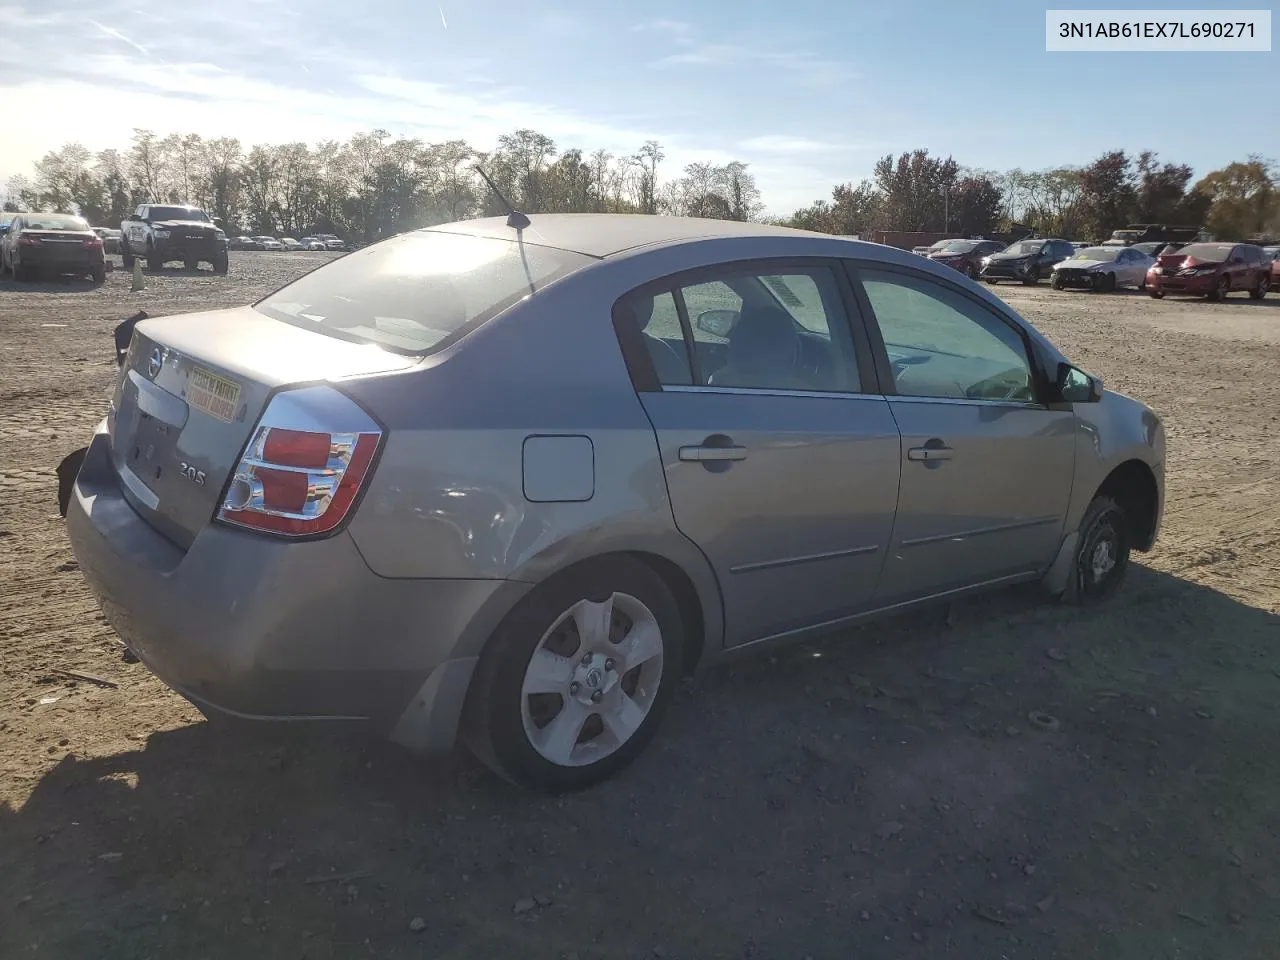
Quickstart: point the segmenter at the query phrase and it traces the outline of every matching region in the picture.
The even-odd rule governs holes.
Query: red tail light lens
[[[86,238],[83,242],[84,247],[94,248],[103,247],[103,240],[97,236],[92,238]]]
[[[330,387],[313,387],[277,394],[262,416],[234,472],[217,517],[227,523],[284,536],[296,537],[322,535],[333,531],[345,520],[367,479],[384,434],[379,426],[350,399]],[[332,433],[314,429],[316,421],[334,423]]]

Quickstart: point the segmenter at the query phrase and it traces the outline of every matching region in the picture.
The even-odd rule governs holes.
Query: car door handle
[[[725,461],[738,461],[745,460],[747,456],[747,447],[737,445],[723,446],[696,445],[679,447],[678,456],[681,461],[700,462]]]
[[[926,447],[909,448],[907,452],[908,459],[912,461],[929,462],[948,460],[952,458],[953,450],[947,447]]]

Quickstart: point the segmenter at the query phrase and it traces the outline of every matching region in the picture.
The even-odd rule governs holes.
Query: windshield
[[[151,206],[149,212],[150,219],[154,221],[169,220],[180,220],[208,222],[208,218],[202,210],[195,208],[176,206]]]
[[[951,240],[945,242],[942,246],[937,249],[941,252],[960,253],[967,253],[973,251],[977,245],[978,241],[968,240]]]
[[[1233,246],[1228,244],[1194,243],[1179,250],[1177,254],[1205,261],[1225,261]]]
[[[1103,247],[1099,246],[1086,248],[1077,251],[1070,259],[1077,260],[1114,261],[1124,247]]]
[[[1002,252],[1013,255],[1028,255],[1040,252],[1044,245],[1044,241],[1021,241],[1011,245]]]
[[[506,239],[478,237],[434,231],[417,231],[381,242],[337,260],[306,275],[254,305],[259,311],[279,320],[334,335],[381,344],[392,349],[419,353],[429,351],[467,326],[488,319],[546,284],[593,262],[590,256]]]
[[[69,215],[47,214],[38,214],[29,216],[24,225],[25,229],[40,230],[54,230],[81,231],[90,230],[87,221],[79,217]]]

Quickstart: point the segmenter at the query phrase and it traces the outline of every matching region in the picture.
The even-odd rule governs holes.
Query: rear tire
[[[1163,291],[1155,288],[1148,289],[1148,292],[1150,297],[1154,299],[1162,299],[1165,295]]]
[[[16,282],[25,282],[33,278],[33,270],[27,265],[19,263],[12,266],[13,277]]]
[[[1270,279],[1268,275],[1264,274],[1259,280],[1255,288],[1250,291],[1250,297],[1255,300],[1261,300],[1265,298],[1269,290],[1270,284]]]
[[[577,565],[536,586],[504,619],[485,647],[467,696],[462,738],[478,757],[499,775],[525,788],[554,793],[583,789],[609,778],[635,759],[655,733],[680,677],[683,625],[677,601],[662,579],[648,566],[626,555],[613,555]]]
[[[132,270],[135,262],[135,258],[131,251],[126,247],[122,246],[121,251],[122,265],[125,270]]]
[[[1090,504],[1079,525],[1079,538],[1066,591],[1063,596],[1065,602],[1080,605],[1091,605],[1103,602],[1113,597],[1123,582],[1128,570],[1131,548],[1129,536],[1130,525],[1128,516],[1117,502],[1108,496],[1099,494]]]
[[[158,255],[151,253],[147,259],[147,269],[152,272],[158,272],[162,271],[166,261]]]
[[[106,282],[106,268],[104,264],[93,268],[91,275],[93,283],[100,285]]]

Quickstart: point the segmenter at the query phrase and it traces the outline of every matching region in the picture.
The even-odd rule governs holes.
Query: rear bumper
[[[211,524],[185,553],[143,521],[122,496],[110,460],[107,435],[101,426],[86,453],[66,512],[68,533],[84,576],[121,640],[163,681],[207,713],[222,713],[243,719],[350,721],[399,738],[426,752],[451,747],[477,650],[528,585],[498,580],[409,580],[380,578],[371,572],[347,533],[322,541],[291,543]]]
[[[105,261],[102,248],[73,247],[68,249],[57,249],[58,248],[40,246],[24,247],[18,255],[18,263],[29,268],[49,271],[70,272],[87,272],[105,265]]]

